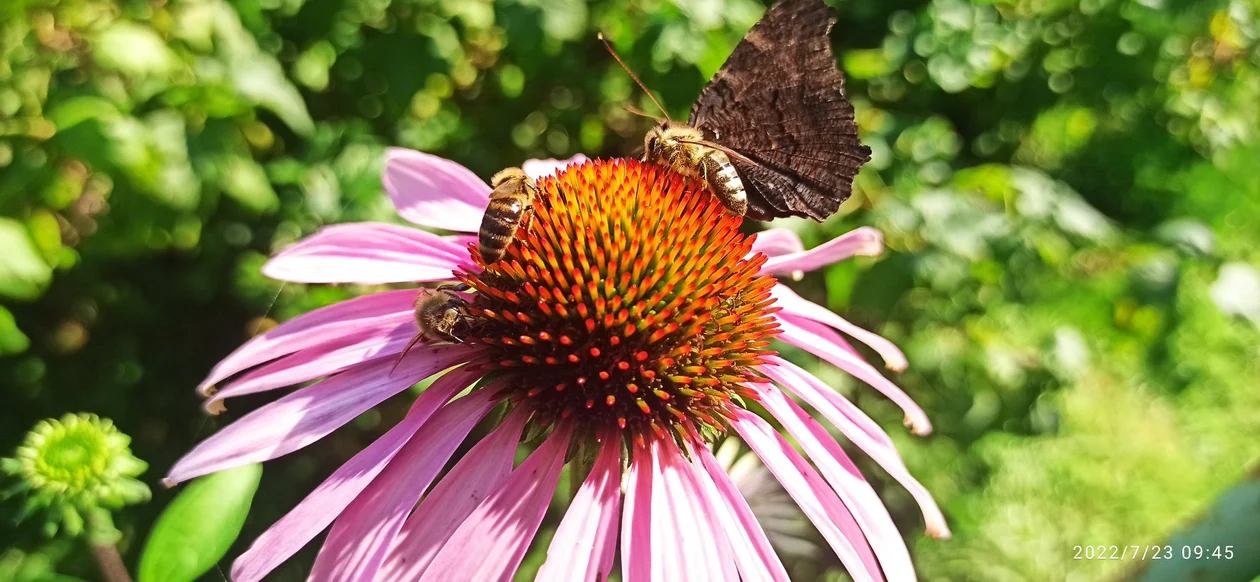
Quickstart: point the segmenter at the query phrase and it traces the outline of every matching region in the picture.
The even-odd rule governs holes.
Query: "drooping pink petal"
[[[675,547],[683,569],[679,571],[665,572],[666,576],[657,579],[666,579],[732,581],[739,579],[738,570],[728,536],[717,509],[711,505],[695,470],[671,439],[660,439],[657,449],[662,465],[663,487],[657,490],[668,506],[676,540],[682,542]]]
[[[897,371],[906,370],[907,362],[905,355],[896,345],[879,335],[855,325],[827,309],[803,298],[784,285],[779,284],[772,287],[771,294],[775,301],[775,305],[783,308],[780,316],[792,316],[811,320],[834,328],[862,342],[877,352],[883,359],[887,368]]]
[[[269,363],[250,372],[226,384],[203,404],[208,412],[215,413],[222,410],[222,401],[228,398],[290,386],[332,374],[376,358],[395,356],[400,353],[418,332],[414,322],[399,324],[387,335],[380,334],[378,330],[370,329],[366,332],[353,332],[342,341],[309,348]]]
[[[388,148],[386,152],[386,167],[383,177],[383,184],[399,215],[410,222],[429,227],[459,232],[477,232],[490,195],[490,187],[469,170],[452,161],[421,152],[398,148]]]
[[[651,542],[650,548],[651,580],[687,580],[685,566],[690,560],[679,550],[683,543],[680,536],[678,516],[673,513],[664,474],[666,470],[665,463],[658,441],[651,441],[648,449],[651,460],[649,465],[652,484],[650,498],[646,499],[650,505],[651,517],[649,522]]]
[[[262,363],[305,349],[343,340],[346,336],[354,333],[387,335],[397,327],[414,319],[413,304],[418,290],[408,289],[374,294],[339,302],[296,317],[250,340],[234,351],[213,368],[208,377],[197,387],[203,395],[207,395],[213,385],[239,372]]]
[[[475,352],[464,346],[447,344],[413,350],[424,353],[425,357],[409,357],[391,374],[395,361],[391,358],[382,358],[291,393],[250,413],[211,436],[178,461],[166,477],[165,482],[172,484],[225,469],[275,458],[301,448],[321,438],[360,414],[422,379],[460,363],[469,361]]]
[[[772,228],[756,233],[752,246],[750,254],[760,253],[770,257],[774,257],[803,252],[804,248],[802,241],[794,231],[782,228]],[[805,271],[798,270],[787,274],[794,280],[802,280]]]
[[[780,325],[779,339],[806,350],[836,366],[878,390],[900,407],[905,414],[905,423],[914,434],[922,436],[931,433],[931,424],[923,410],[901,389],[881,375],[876,369],[850,350],[838,348],[837,334],[828,327],[810,320],[776,314],[776,319]]]
[[[570,433],[568,425],[563,424],[510,475],[499,488],[490,494],[455,531],[420,580],[437,582],[461,580],[509,581],[516,571],[545,514],[556,487],[569,445]]]
[[[731,425],[768,468],[823,536],[845,566],[850,576],[856,581],[879,580],[883,579],[870,546],[857,523],[836,495],[809,464],[790,444],[767,423],[755,414],[743,409],[737,409]]]
[[[761,371],[781,386],[793,392],[829,420],[850,440],[867,454],[906,489],[916,501],[924,517],[926,533],[933,538],[949,538],[950,531],[943,515],[932,496],[922,484],[909,473],[889,438],[875,422],[856,406],[804,370],[781,358],[768,358],[770,365],[761,367]]]
[[[496,490],[512,471],[515,454],[524,424],[529,415],[527,407],[519,407],[493,433],[475,445],[433,489],[405,522],[401,531],[394,541],[381,568],[379,578],[385,580],[418,580],[451,535],[489,494]]]
[[[621,552],[622,578],[624,582],[650,582],[653,568],[652,505],[654,480],[652,474],[653,456],[647,446],[637,445],[633,448],[626,487],[621,523]]]
[[[337,519],[317,557],[310,576],[311,580],[367,582],[375,578],[386,553],[409,513],[470,431],[494,405],[488,390],[480,390],[446,405],[421,427],[389,464]]]
[[[556,531],[548,549],[547,559],[534,580],[544,582],[583,582],[606,579],[611,570],[616,550],[617,529],[620,506],[621,441],[618,435],[604,435],[604,442],[589,475],[578,491]]]
[[[877,256],[883,253],[883,243],[882,234],[876,229],[869,227],[860,227],[811,250],[772,257],[763,265],[760,272],[771,274],[789,274],[796,271],[811,271],[856,255],[865,256]]]
[[[466,250],[450,240],[418,229],[383,223],[353,223],[326,227],[278,253],[262,267],[263,274],[274,279],[303,283],[346,283],[371,284],[442,281],[453,279],[452,270],[471,264]]]
[[[718,513],[723,530],[727,532],[741,579],[751,582],[771,581],[776,582],[789,582],[790,578],[750,506],[733,481],[710,450],[700,439],[696,438],[693,443],[700,465],[695,469],[702,474],[699,480],[702,485],[711,505]]]
[[[322,531],[366,488],[433,413],[440,406],[456,392],[475,379],[476,375],[463,370],[456,370],[437,380],[416,399],[405,418],[339,468],[293,509],[259,536],[245,553],[237,558],[232,567],[232,579],[237,582],[253,582],[261,579],[299,550]]]
[[[771,258],[779,256],[805,252],[801,238],[793,231],[785,228],[771,228],[756,233],[752,246],[752,252],[759,252]]]
[[[778,388],[762,384],[749,385],[760,397],[759,402],[782,424],[784,428],[801,446],[853,516],[868,540],[887,578],[891,581],[912,581],[916,579],[908,550],[884,504],[847,455],[824,428],[781,392]]]
[[[549,159],[534,159],[528,160],[522,164],[521,169],[530,177],[536,180],[540,178],[550,176],[572,164],[580,164],[589,160],[585,155],[579,153],[567,160]]]

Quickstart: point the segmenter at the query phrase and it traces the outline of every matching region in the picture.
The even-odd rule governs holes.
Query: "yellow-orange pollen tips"
[[[729,216],[722,204],[703,186],[662,167],[624,160],[587,162],[538,181],[540,192],[528,232],[520,232],[504,258],[479,274],[459,274],[459,278],[477,290],[469,312],[477,318],[471,342],[484,345],[501,371],[510,398],[530,404],[543,424],[568,419],[586,431],[616,427],[638,436],[662,435],[687,421],[719,429],[732,410],[734,396],[753,397],[743,383],[766,381],[752,372],[769,354],[769,339],[777,333],[770,293],[774,280],[757,274],[766,257],[748,257],[753,239],[738,232],[740,219]]]

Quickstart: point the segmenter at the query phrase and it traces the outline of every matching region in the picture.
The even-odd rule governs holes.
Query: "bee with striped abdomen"
[[[488,266],[501,259],[521,227],[527,227],[527,222],[533,210],[533,202],[537,187],[521,168],[508,168],[497,173],[491,178],[492,193],[480,227],[478,239],[478,249],[484,264]]]
[[[743,183],[728,156],[720,150],[703,144],[705,138],[700,130],[680,123],[665,121],[647,133],[644,143],[644,160],[671,168],[676,172],[702,181],[722,202],[730,214],[742,218],[747,210],[748,202]]]

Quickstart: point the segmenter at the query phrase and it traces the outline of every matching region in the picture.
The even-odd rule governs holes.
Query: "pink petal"
[[[547,159],[534,159],[528,160],[522,165],[521,169],[532,178],[536,180],[545,177],[551,176],[570,165],[575,164],[580,164],[589,160],[585,155],[579,153],[567,160]]]
[[[761,384],[748,386],[759,394],[760,402],[801,446],[853,516],[870,543],[888,580],[916,580],[909,553],[900,534],[882,501],[841,448],[824,428],[787,397],[777,388]]]
[[[707,580],[739,580],[738,571],[730,544],[717,512],[707,501],[694,469],[671,439],[660,439],[654,448],[661,466],[660,479],[654,486],[653,509],[653,526],[660,524],[662,530],[668,530],[676,542],[669,547],[660,547],[668,557],[662,564],[672,563],[680,567],[670,568],[658,573],[656,579]],[[657,507],[669,509],[661,513],[656,513]]]
[[[471,513],[449,539],[422,577],[422,581],[472,580],[511,580],[526,552],[545,514],[555,490],[570,442],[570,432],[567,426],[562,425]]]
[[[412,436],[449,397],[475,379],[475,374],[460,370],[456,370],[439,379],[417,398],[405,418],[387,432],[340,467],[293,509],[256,539],[247,551],[237,558],[232,567],[232,579],[238,582],[251,582],[262,579],[277,566],[293,555],[330,524],[386,466]]]
[[[471,430],[494,405],[488,390],[478,390],[445,406],[421,427],[384,470],[337,519],[317,557],[310,576],[311,580],[368,581],[374,579],[387,551],[401,528],[404,521],[424,492]]]
[[[341,341],[349,334],[357,332],[366,335],[373,332],[385,336],[398,326],[414,320],[413,305],[418,290],[410,289],[373,294],[333,304],[299,316],[253,338],[237,349],[213,368],[210,374],[197,388],[206,396],[214,384],[241,371],[262,363],[308,348]]]
[[[853,517],[819,475],[795,449],[767,423],[755,414],[743,409],[737,409],[731,425],[776,477],[827,541],[845,566],[852,578],[859,582],[866,580],[883,580],[876,560],[866,539]]]
[[[274,279],[303,283],[342,283],[375,284],[453,280],[452,270],[471,264],[467,251],[454,242],[418,229],[383,223],[354,223],[326,227],[280,252],[262,267],[263,274]]]
[[[604,435],[604,443],[589,475],[572,501],[549,546],[547,557],[535,580],[548,582],[605,580],[611,570],[616,550],[618,514],[620,508],[621,442],[619,435]]]
[[[804,252],[804,246],[798,235],[793,230],[782,228],[770,228],[755,234],[755,238],[752,244],[752,253],[759,252],[771,258],[784,255]]]
[[[387,335],[383,336],[377,330],[369,329],[367,333],[355,333],[338,342],[310,348],[277,360],[252,371],[225,385],[202,405],[212,414],[222,410],[222,401],[227,398],[266,391],[293,385],[329,375],[377,358],[395,356],[400,353],[418,332],[414,323],[404,323],[399,325]]]
[[[756,233],[750,254],[760,253],[770,257],[774,257],[803,252],[804,248],[802,241],[796,233],[788,229],[778,228],[772,228]],[[803,271],[798,270],[787,274],[794,280],[801,280],[804,275]]]
[[[831,329],[810,320],[776,314],[776,319],[779,323],[781,331],[779,339],[806,350],[840,368],[878,390],[900,407],[905,414],[905,424],[910,427],[913,434],[922,436],[931,433],[931,424],[923,410],[902,390],[884,377],[875,369],[850,350],[840,348],[839,341],[844,341]]]
[[[908,363],[903,352],[893,343],[879,335],[855,325],[824,307],[802,298],[789,288],[779,283],[772,288],[771,293],[775,300],[775,305],[783,308],[782,314],[811,320],[834,328],[862,342],[880,354],[887,368],[897,371],[905,370]]]
[[[944,516],[929,492],[909,473],[890,440],[878,425],[853,404],[804,370],[780,358],[769,358],[768,363],[772,364],[758,369],[781,386],[790,390],[828,419],[850,440],[865,452],[906,489],[918,503],[924,518],[927,534],[934,538],[949,538],[950,532]]]
[[[789,582],[790,578],[748,503],[732,480],[707,446],[697,438],[694,442],[695,455],[701,465],[695,468],[701,474],[698,480],[702,485],[710,504],[718,513],[722,528],[727,534],[732,547],[741,579],[748,581],[764,581]]]
[[[652,549],[652,505],[654,480],[652,475],[653,455],[647,447],[637,445],[633,448],[628,477],[625,487],[625,495],[621,525],[621,550],[622,578],[624,582],[650,582],[653,568]]]
[[[865,256],[877,256],[883,253],[882,234],[872,227],[860,227],[811,250],[772,257],[763,266],[760,272],[771,274],[789,274],[796,271],[811,271],[856,255]]]
[[[383,184],[399,215],[410,222],[429,227],[459,232],[477,232],[490,195],[490,187],[469,170],[452,161],[425,153],[398,148],[388,148],[386,152],[386,167],[383,177]]]
[[[211,436],[177,462],[163,482],[172,484],[225,469],[275,458],[301,448],[321,438],[360,414],[418,381],[459,363],[469,361],[475,352],[463,346],[447,344],[413,350],[426,356],[405,359],[391,375],[395,362],[392,358],[383,358],[347,371],[287,395],[250,413]]]
[[[490,435],[473,447],[433,489],[405,522],[388,553],[379,576],[382,580],[415,580],[421,576],[452,534],[489,494],[496,490],[512,471],[515,454],[524,424],[529,415],[527,407],[518,407],[509,418]]]

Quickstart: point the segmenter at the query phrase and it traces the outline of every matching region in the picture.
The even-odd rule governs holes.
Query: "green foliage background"
[[[908,351],[910,371],[890,375],[928,409],[937,431],[926,440],[907,436],[892,405],[825,366],[810,365],[880,419],[950,517],[954,540],[926,540],[909,496],[868,466],[907,535],[923,580],[1106,580],[1133,572],[1138,562],[1072,560],[1072,546],[1159,544],[1247,475],[1260,447],[1260,21],[1258,0],[845,0],[834,39],[873,159],[859,177],[860,194],[826,224],[784,220],[812,246],[863,223],[883,229],[891,250],[882,258],[833,266],[796,284],[800,292],[888,336]],[[391,144],[452,157],[484,176],[532,157],[629,154],[646,127],[621,106],[650,107],[594,39],[601,29],[678,118],[765,7],[754,0],[503,0],[8,0],[0,4],[0,334],[0,443],[7,454],[36,420],[82,409],[108,417],[134,438],[132,449],[153,467],[154,502],[117,515],[124,556],[134,570],[145,534],[172,493],[155,485],[161,473],[196,441],[260,403],[246,398],[222,417],[203,418],[192,388],[214,362],[262,326],[371,289],[278,285],[257,273],[266,255],[329,222],[397,219],[380,189],[381,152]],[[332,470],[402,414],[392,402],[299,454],[270,463],[235,554]],[[39,579],[55,572],[88,578],[96,576],[84,546],[8,528],[0,534],[0,574]],[[838,577],[838,566],[824,556],[792,565],[799,578]],[[279,580],[303,578],[314,553],[309,549],[276,573]]]

